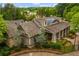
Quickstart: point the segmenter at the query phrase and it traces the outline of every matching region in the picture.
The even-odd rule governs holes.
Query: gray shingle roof
[[[7,24],[8,30],[7,32],[9,37],[13,37],[18,29],[17,28],[19,24],[27,35],[28,34],[29,37],[32,37],[36,35],[41,31],[40,28],[42,26],[44,26],[44,22],[46,22],[46,20],[44,19],[35,19],[37,20],[26,22],[25,20],[25,22],[17,20],[18,21],[10,21],[6,22],[9,24]],[[56,33],[68,27],[69,25],[69,23],[65,22],[60,22],[58,23],[46,26],[45,29],[52,33]]]
[[[68,27],[69,27],[69,23],[65,22],[60,22],[55,24],[45,27],[47,28],[45,29],[52,33],[56,33],[61,31],[62,30],[63,30]]]
[[[11,22],[7,24],[7,33],[9,37],[14,37],[15,34],[17,30],[17,25],[14,23]]]
[[[26,34],[30,35],[28,36],[31,37],[32,37],[38,34],[40,31],[39,27],[37,27],[35,23],[31,21],[27,23],[26,22],[22,24],[21,25]]]
[[[19,24],[23,22],[23,20],[16,20],[12,21],[6,21],[7,23],[7,33],[9,37],[14,37],[15,33],[17,32],[17,28]]]
[[[45,19],[41,18],[43,19],[40,18],[39,20],[38,18],[34,20],[34,23],[39,27],[44,26]]]

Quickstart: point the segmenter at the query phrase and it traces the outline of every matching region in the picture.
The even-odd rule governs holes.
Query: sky
[[[17,7],[53,7],[58,4],[56,3],[15,3],[14,5]]]

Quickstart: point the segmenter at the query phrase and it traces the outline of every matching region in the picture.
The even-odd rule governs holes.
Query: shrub
[[[50,48],[50,44],[46,43],[48,44],[43,44],[42,47],[45,48]]]
[[[41,46],[39,42],[36,42],[35,45],[36,48],[41,48]]]
[[[11,48],[6,47],[2,47],[4,48],[0,49],[0,56],[5,56],[9,55],[11,50],[9,49]]]
[[[77,33],[73,30],[70,30],[68,37],[72,39],[75,38],[75,33]]]
[[[21,48],[20,47],[16,47],[13,49],[17,52],[21,50]]]
[[[62,46],[60,42],[55,42],[57,43],[52,42],[50,45],[51,48],[56,49],[61,49],[61,45]]]
[[[65,53],[71,52],[75,50],[74,49],[73,45],[71,46],[65,46],[62,48],[61,49],[62,52]]]
[[[74,50],[74,48],[71,42],[66,39],[64,39],[64,41],[63,39],[61,43],[63,43],[62,48],[61,46],[61,51],[64,53],[70,52]]]
[[[10,51],[7,51],[2,49],[0,53],[1,56],[6,56],[10,54]]]
[[[74,35],[75,33],[75,31],[74,30],[70,30],[70,33]]]
[[[59,40],[55,43],[56,42],[51,42],[49,46],[51,47],[49,48],[57,49],[64,53],[70,52],[74,50],[74,48],[71,42],[66,39],[61,39],[63,40]]]

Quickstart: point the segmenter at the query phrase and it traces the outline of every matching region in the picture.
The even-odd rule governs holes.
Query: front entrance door
[[[47,33],[46,31],[46,34],[47,40],[51,41],[52,39],[52,34],[51,33]]]

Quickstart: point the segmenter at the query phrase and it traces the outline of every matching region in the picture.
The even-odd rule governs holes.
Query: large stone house
[[[34,37],[38,35],[41,31],[41,29],[42,27],[45,31],[47,35],[47,39],[52,41],[55,42],[57,42],[55,41],[63,38],[67,36],[69,32],[69,27],[70,29],[69,23],[65,21],[62,21],[62,19],[57,17],[46,17],[44,18],[37,18],[32,21],[27,22],[26,20],[25,22],[21,20],[15,21],[10,21],[7,26],[8,26],[8,32],[7,30],[8,38],[8,44],[10,47],[14,46],[18,46],[18,43],[20,45],[24,45],[30,48],[34,46],[35,45],[35,41]],[[18,38],[20,39],[15,39]]]

